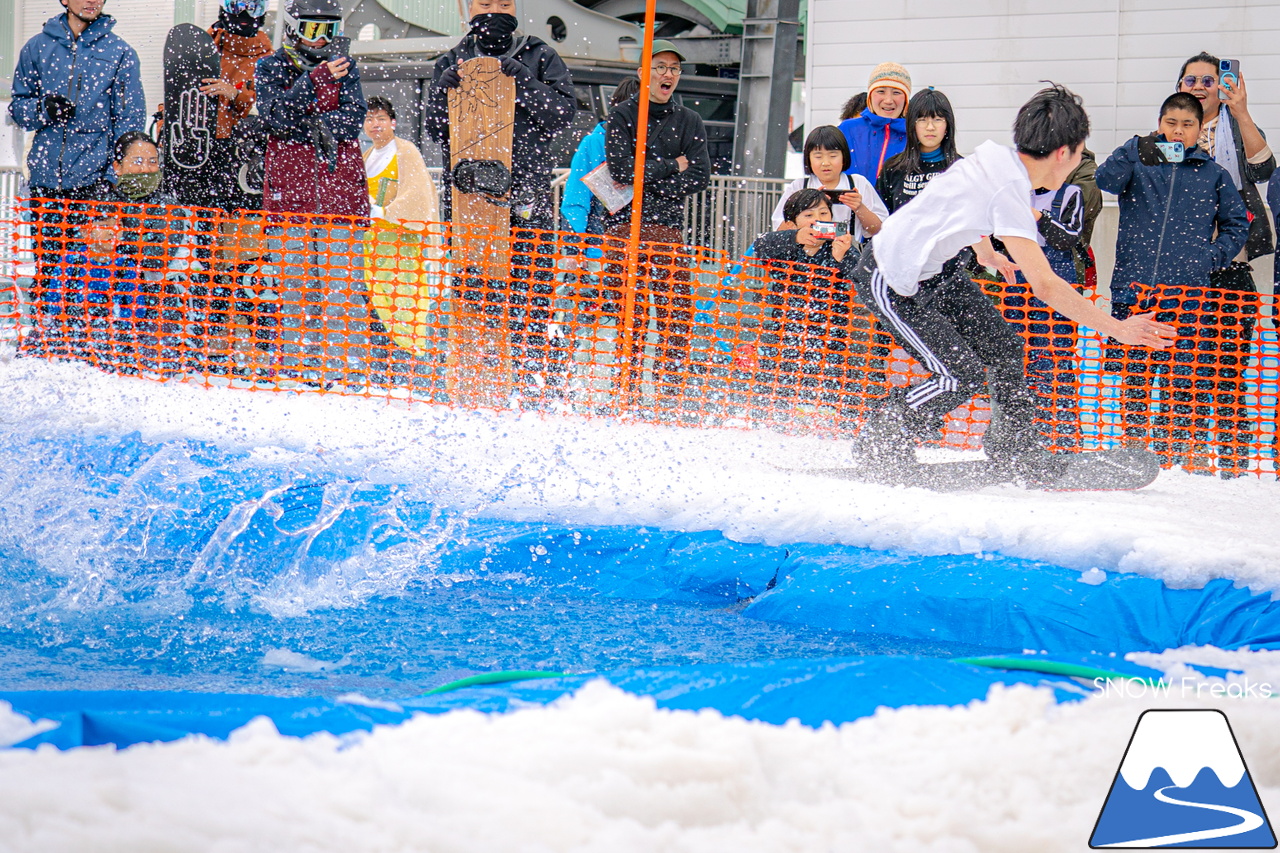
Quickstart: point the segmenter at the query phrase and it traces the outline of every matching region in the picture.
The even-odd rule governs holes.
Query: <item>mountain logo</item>
[[[1243,849],[1275,849],[1277,841],[1225,714],[1216,710],[1146,710],[1138,720],[1088,844],[1093,849],[1218,848]]]

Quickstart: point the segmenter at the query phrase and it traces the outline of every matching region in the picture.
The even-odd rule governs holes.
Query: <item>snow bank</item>
[[[1228,715],[1265,805],[1280,806],[1280,736],[1274,700],[1128,699],[1112,695],[1058,706],[1045,688],[995,688],[987,700],[958,708],[912,708],[886,712],[840,727],[774,726],[706,713],[660,711],[648,700],[596,682],[553,706],[494,716],[465,712],[423,717],[344,742],[327,735],[300,740],[280,737],[265,720],[244,727],[227,744],[200,738],[117,751],[97,748],[0,752],[0,849],[19,851],[353,851],[758,851],[1063,851],[1084,849],[1140,710],[1147,707],[1221,707]]]
[[[848,449],[842,441],[730,430],[691,430],[521,413],[463,412],[435,406],[329,395],[256,392],[122,378],[75,366],[16,359],[0,368],[0,419],[8,430],[43,435],[140,433],[149,442],[181,437],[250,449],[258,463],[382,483],[403,483],[438,505],[483,513],[486,517],[590,525],[651,525],[688,531],[719,530],[738,541],[835,543],[925,555],[995,552],[1049,562],[1080,570],[1127,571],[1163,579],[1173,587],[1197,587],[1214,578],[1228,578],[1257,592],[1280,591],[1280,544],[1265,520],[1280,517],[1280,490],[1274,482],[1248,478],[1227,482],[1171,470],[1142,492],[1105,494],[1044,494],[1008,486],[959,495],[819,479],[779,469],[842,464]]]

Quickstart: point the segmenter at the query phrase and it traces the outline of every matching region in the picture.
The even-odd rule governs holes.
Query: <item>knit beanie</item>
[[[878,87],[891,87],[900,90],[909,98],[911,94],[911,79],[909,74],[903,66],[892,62],[884,62],[877,66],[872,72],[868,81],[867,91],[869,92]]]

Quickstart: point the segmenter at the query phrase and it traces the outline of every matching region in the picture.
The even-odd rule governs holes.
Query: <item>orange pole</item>
[[[632,327],[635,322],[636,291],[646,155],[652,58],[656,9],[656,0],[647,0],[639,78],[640,83],[633,181],[633,191],[629,243],[627,251],[623,314],[621,333],[621,370],[622,386],[618,401],[621,407],[631,402],[639,371],[632,368]],[[641,360],[644,346],[641,342]],[[647,315],[643,324],[647,327]]]

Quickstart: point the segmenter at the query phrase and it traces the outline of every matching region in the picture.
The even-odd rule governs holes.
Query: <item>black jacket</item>
[[[701,117],[692,110],[669,101],[665,104],[649,103],[647,150],[645,164],[642,222],[684,228],[684,198],[706,188],[709,184],[710,168],[706,129]],[[615,107],[608,118],[605,148],[609,171],[616,182],[629,184],[633,181],[639,104],[638,98],[633,98]],[[614,227],[631,222],[631,205],[627,206],[607,219],[606,227]],[[680,171],[677,162],[679,155],[688,158],[688,169]]]
[[[512,154],[512,199],[517,202],[530,202],[549,209],[552,162],[551,141],[570,125],[577,109],[571,73],[557,52],[539,38],[532,36],[523,37],[517,32],[513,57],[528,69],[528,74],[517,75]],[[472,34],[467,34],[459,44],[436,59],[423,123],[430,138],[442,146],[444,165],[441,217],[447,220],[450,215],[451,190],[448,105],[447,90],[437,83],[446,69],[482,55]]]
[[[895,165],[896,157],[886,163],[876,183],[877,191],[891,215],[910,201],[923,190],[934,176],[946,170],[949,165],[944,160],[932,163],[924,162],[918,170],[913,170],[910,174]]]

